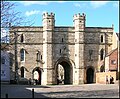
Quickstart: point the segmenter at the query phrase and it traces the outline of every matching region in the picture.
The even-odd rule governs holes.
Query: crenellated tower
[[[43,13],[43,21],[42,19],[43,23],[43,31],[50,31],[54,29],[55,23],[55,19],[54,21],[55,14],[53,13],[48,14],[48,12],[44,12],[46,13]]]
[[[80,84],[84,83],[84,40],[85,26],[85,16],[86,16],[83,12],[82,16],[79,12],[77,15],[76,13],[73,17],[74,28],[75,36],[75,53],[74,51],[75,55],[75,66],[74,73],[75,71],[74,76],[75,80],[74,78],[74,84]]]
[[[55,19],[54,21],[55,14],[51,13],[49,15],[46,11],[46,13],[43,13],[43,62],[44,60],[43,69],[44,71],[42,75],[43,79],[42,80],[42,84],[44,85],[48,84],[52,84],[53,80],[52,82],[53,78],[52,80],[53,76],[52,78],[53,74],[53,72],[52,67],[53,69],[52,65],[53,67],[53,62],[52,64],[53,60],[52,62],[53,56],[53,52],[52,54],[53,47],[52,49],[53,35],[55,23]]]

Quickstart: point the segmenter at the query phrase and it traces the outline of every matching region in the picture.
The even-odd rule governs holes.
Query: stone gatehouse
[[[114,30],[113,24],[111,27],[86,27],[86,16],[84,13],[80,14],[80,13],[74,15],[73,18],[73,26],[55,26],[55,14],[53,13],[47,13],[47,12],[43,14],[42,25],[43,26],[28,26],[12,27],[10,32],[11,32],[10,38],[11,42],[12,49],[10,50],[12,59],[11,66],[11,80],[14,80],[16,76],[19,82],[23,81],[27,81],[30,79],[29,78],[38,80],[38,84],[44,85],[51,84],[57,84],[58,79],[62,80],[63,85],[64,84],[71,84],[76,85],[88,83],[94,83],[96,79],[96,72],[100,72],[101,65],[100,64],[104,59],[105,55],[112,50],[112,44],[113,46],[112,39],[112,38]],[[15,37],[15,33],[16,33],[16,51],[14,50],[15,48],[14,42],[13,38]],[[17,64],[17,67],[14,65]],[[16,55],[13,53],[17,53]]]

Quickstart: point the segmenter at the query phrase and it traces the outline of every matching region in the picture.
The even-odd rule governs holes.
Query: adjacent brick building
[[[106,64],[106,67],[108,65],[109,66],[108,70],[111,71],[117,71],[118,69],[118,48],[115,49],[111,51],[107,54],[106,59],[108,56],[108,60],[105,61],[108,61],[109,64]]]

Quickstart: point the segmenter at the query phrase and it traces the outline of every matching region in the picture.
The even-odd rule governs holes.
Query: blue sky
[[[22,12],[22,16],[23,16],[30,20],[34,22],[33,26],[42,26],[42,16],[43,12],[48,12],[48,13],[52,12],[55,13],[55,25],[58,26],[73,26],[73,15],[79,13],[85,13],[86,15],[86,26],[89,27],[112,27],[112,24],[114,24],[114,30],[115,32],[119,32],[119,12],[118,1],[18,1],[15,3],[19,6],[16,6],[15,10],[18,11]]]

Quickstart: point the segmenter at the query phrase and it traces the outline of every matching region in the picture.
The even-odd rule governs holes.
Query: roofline
[[[111,55],[114,51],[118,49],[119,48],[116,48],[112,50],[106,55],[106,57]]]
[[[114,29],[111,27],[84,27],[87,28],[94,28],[105,29]]]

